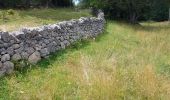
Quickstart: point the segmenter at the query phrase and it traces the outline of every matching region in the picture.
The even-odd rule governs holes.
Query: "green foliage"
[[[0,14],[1,12],[0,16],[1,14],[1,18],[3,22],[6,22],[8,19],[7,14],[8,16],[8,12],[6,11],[1,11]]]
[[[2,20],[2,22],[7,22],[11,19],[11,17],[17,16],[17,12],[11,9],[7,10],[0,10],[0,20]],[[3,24],[4,24],[5,23],[3,23]]]
[[[15,13],[16,12],[12,9],[8,9],[10,10],[7,10],[7,14],[10,15],[14,15]]]
[[[102,9],[105,11],[106,17],[113,19],[124,19],[129,21],[133,23],[135,23],[139,20],[159,20],[157,21],[163,20],[167,20],[168,18],[168,11],[170,4],[170,2],[167,0],[82,0],[81,4],[87,7],[93,7],[97,8]]]
[[[71,0],[1,0],[0,3],[0,7],[3,8],[22,8],[37,7],[68,7],[73,6],[73,1]]]

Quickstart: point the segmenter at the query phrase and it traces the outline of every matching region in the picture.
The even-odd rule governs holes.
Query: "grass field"
[[[22,10],[10,10],[12,9],[6,10],[0,10],[0,30],[5,31],[13,31],[21,29],[19,28],[28,27],[33,27],[43,25],[49,24],[56,23],[60,21],[66,20],[75,19],[82,17],[91,16],[88,10],[81,10],[78,12],[77,13],[74,9],[62,8],[59,8],[55,9],[40,9]],[[5,17],[4,19],[3,17],[3,12]]]
[[[120,22],[108,21],[106,31],[95,39],[91,39],[87,41],[78,42],[67,49],[63,51],[56,52],[54,55],[47,59],[42,60],[41,62],[32,68],[26,70],[12,75],[4,78],[0,80],[0,99],[5,100],[47,100],[52,100],[50,99],[59,100],[126,100],[169,100],[170,96],[170,30],[170,26],[167,22],[157,23],[144,22],[141,26],[135,26]]]

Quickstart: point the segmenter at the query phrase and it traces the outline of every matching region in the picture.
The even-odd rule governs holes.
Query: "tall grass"
[[[80,42],[66,50],[62,51],[56,53],[48,59],[44,60],[37,65],[23,74],[15,74],[11,76],[5,78],[0,81],[0,97],[3,99],[12,99],[42,100],[40,99],[49,100],[55,99],[60,100],[127,100],[169,100],[170,96],[170,43],[169,45],[170,37],[170,30],[166,24],[165,27],[160,27],[152,23],[153,24],[148,23],[142,24],[144,26],[135,26],[124,23],[116,22],[108,22],[106,32],[102,34],[94,40],[89,40],[84,42]]]

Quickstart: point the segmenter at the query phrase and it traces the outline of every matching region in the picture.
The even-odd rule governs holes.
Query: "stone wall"
[[[19,61],[22,60],[26,60],[31,63],[35,64],[43,58],[47,58],[49,54],[58,50],[64,49],[68,46],[74,42],[78,40],[85,39],[90,37],[94,37],[103,32],[105,20],[104,18],[104,14],[100,11],[96,19],[96,17],[85,18],[83,17],[79,19],[69,21],[65,21],[58,23],[50,25],[47,25],[39,27],[29,28],[25,28],[19,31],[9,32],[0,32],[0,76],[7,74],[11,74],[13,71],[15,66],[13,62]]]

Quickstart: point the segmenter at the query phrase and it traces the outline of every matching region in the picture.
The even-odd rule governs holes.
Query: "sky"
[[[73,1],[75,4],[76,6],[79,2],[79,0],[73,0]]]

